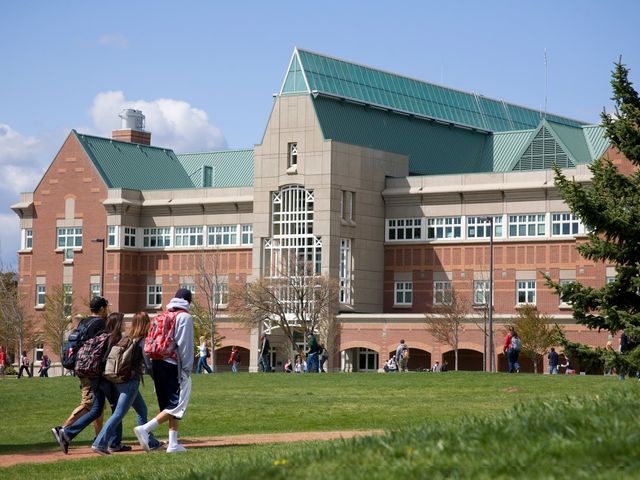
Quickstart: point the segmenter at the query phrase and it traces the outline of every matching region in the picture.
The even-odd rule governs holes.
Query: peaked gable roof
[[[137,190],[152,190],[182,188],[193,188],[194,184],[189,178],[178,159],[172,150],[168,149],[114,140],[106,138],[77,133],[74,129],[73,133],[102,177],[108,188],[121,188]]]
[[[238,150],[231,150],[178,154],[177,157],[191,180],[196,187],[204,187],[204,167],[212,167],[211,187],[219,188],[253,186],[254,177],[254,149],[240,149]]]

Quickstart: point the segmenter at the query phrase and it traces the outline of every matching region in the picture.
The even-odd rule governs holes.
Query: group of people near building
[[[101,297],[95,297],[90,304],[91,315],[81,321],[75,332],[82,332],[82,348],[90,349],[102,343],[106,344],[100,368],[104,371],[105,365],[110,359],[114,348],[131,348],[130,367],[123,378],[114,379],[99,375],[90,377],[82,376],[78,373],[82,395],[81,402],[62,425],[52,428],[52,433],[64,453],[68,453],[69,445],[76,436],[93,422],[97,435],[91,447],[94,452],[102,455],[131,450],[130,446],[122,444],[122,420],[131,407],[136,411],[137,425],[133,430],[144,451],[158,450],[166,446],[167,453],[185,452],[185,447],[178,442],[178,432],[180,421],[185,414],[191,393],[191,375],[194,359],[193,319],[189,312],[192,296],[188,289],[180,289],[166,307],[166,316],[173,324],[173,344],[158,345],[163,342],[164,337],[150,338],[150,317],[144,311],[134,314],[130,333],[123,334],[124,315],[120,313],[108,313],[108,301]],[[138,388],[145,370],[152,375],[160,413],[150,420],[147,417],[147,405]],[[161,423],[169,422],[169,438],[168,445],[153,437],[153,432]],[[105,403],[109,403],[113,413],[107,422],[103,424],[103,412]],[[148,355],[147,349],[155,354]]]

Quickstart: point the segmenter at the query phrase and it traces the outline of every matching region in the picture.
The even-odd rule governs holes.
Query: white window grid
[[[297,166],[298,162],[298,149],[297,142],[293,142],[288,144],[288,168],[292,167]]]
[[[74,227],[66,228],[57,228],[57,247],[62,249],[75,248],[82,248],[82,237],[83,231],[82,227]]]
[[[434,305],[447,305],[451,304],[452,298],[452,281],[433,281],[433,301]]]
[[[101,293],[101,285],[98,283],[91,283],[90,286],[90,298],[93,298],[102,296]]]
[[[124,227],[124,246],[127,247],[136,247],[136,243],[137,229],[133,227]]]
[[[33,231],[31,228],[27,228],[22,230],[23,233],[22,238],[22,249],[27,250],[32,250],[33,244]]]
[[[154,284],[152,285],[147,285],[147,306],[152,307],[156,307],[162,305],[162,285]]]
[[[241,227],[241,244],[244,245],[252,245],[253,243],[253,225],[251,224],[242,224]]]
[[[574,213],[553,213],[551,216],[552,236],[568,236],[577,235],[582,230],[580,221],[575,215]]]
[[[117,245],[117,227],[115,226],[108,226],[107,229],[107,246],[110,247],[116,247]]]
[[[378,370],[379,355],[376,351],[370,349],[364,348],[359,348],[358,355],[358,371],[363,372],[370,371],[368,372],[373,372]]]
[[[391,241],[418,240],[422,239],[422,218],[404,218],[402,219],[387,219],[387,240]]]
[[[519,280],[516,282],[517,286],[517,299],[517,304],[536,304],[536,280]]]
[[[355,193],[351,191],[343,190],[341,193],[341,219],[348,222],[352,222],[354,219],[354,205]]]
[[[195,295],[196,291],[196,285],[191,283],[183,283],[185,284],[180,284],[180,289],[186,289],[190,291],[192,295]]]
[[[224,307],[228,306],[228,298],[229,294],[228,287],[228,283],[224,282],[219,282],[214,285],[213,289],[214,303],[219,307]]]
[[[528,237],[545,236],[546,232],[546,214],[525,214],[523,215],[509,215],[509,237]]]
[[[174,227],[175,245],[177,247],[187,247],[202,246],[204,237],[203,232],[203,226],[190,226],[188,227]]]
[[[490,287],[489,280],[474,280],[473,284],[474,294],[473,301],[474,299],[474,305],[486,305],[488,299]]]
[[[208,246],[221,246],[238,245],[238,225],[217,225],[208,227]]]
[[[351,245],[352,247],[351,239],[341,239],[340,242],[339,277],[339,302],[343,304],[352,304],[352,252]]]
[[[607,276],[606,279],[606,284],[614,283],[616,279],[616,277],[614,276]]]
[[[443,217],[427,218],[427,239],[455,239],[462,238],[462,219],[459,217]]]
[[[46,286],[42,284],[38,284],[37,286],[36,284],[36,305],[38,306],[42,306],[45,304],[46,294]]]
[[[469,216],[466,217],[467,231],[467,239],[473,239],[482,238],[486,239],[490,238],[491,224],[487,217]],[[495,238],[501,238],[503,235],[503,216],[493,216],[493,223],[494,228],[493,237]]]
[[[64,284],[63,287],[64,294],[63,305],[63,312],[65,316],[69,316],[72,312],[73,296],[73,288],[72,284]]]
[[[576,279],[562,279],[558,282],[560,286],[565,286],[572,283],[576,283]],[[561,306],[567,306],[571,304],[565,300],[561,294],[559,301]]]
[[[412,299],[413,281],[395,281],[394,284],[394,305],[399,306],[403,306],[412,305]]]
[[[150,248],[154,248],[171,247],[171,229],[168,227],[156,227],[152,228],[143,228],[143,247]]]

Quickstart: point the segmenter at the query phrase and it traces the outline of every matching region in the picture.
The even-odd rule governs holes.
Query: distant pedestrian
[[[30,361],[27,355],[27,351],[23,351],[21,356],[20,359],[20,366],[17,378],[21,378],[23,370],[24,371],[26,371],[29,378],[32,378],[32,372],[30,369]]]
[[[394,353],[392,354],[388,360],[385,363],[383,367],[384,371],[388,373],[394,373],[398,371]]]
[[[295,358],[293,369],[294,373],[301,373],[305,371],[305,364],[300,354],[297,354]]]
[[[241,360],[240,353],[237,346],[233,346],[230,355],[228,362],[229,365],[231,365],[232,370],[233,374],[238,372],[238,368]]]
[[[396,363],[400,372],[406,372],[408,369],[409,349],[404,339],[401,339],[399,345],[397,346],[395,358],[396,358]]]
[[[556,352],[554,347],[551,347],[548,355],[549,367],[549,373],[552,374],[558,374],[558,369],[559,357],[557,352]]]
[[[520,365],[518,361],[522,345],[520,337],[514,329],[511,334],[511,342],[510,347],[508,351],[509,359],[509,363],[511,364],[510,373],[520,373]]]
[[[205,336],[200,336],[199,341],[200,342],[198,348],[199,357],[196,369],[196,373],[201,374],[203,369],[209,373],[213,373],[207,362],[208,357],[210,352],[208,346]]]
[[[291,360],[289,357],[283,367],[284,372],[287,373],[292,373],[293,371],[293,365]]]
[[[438,361],[436,361],[431,370],[433,371],[431,372],[438,372],[438,374],[441,370],[441,367]]]
[[[319,374],[319,345],[315,336],[313,333],[309,333],[307,337],[307,356],[306,373],[310,373],[312,370]]]
[[[48,377],[48,371],[51,365],[51,361],[49,357],[45,354],[43,354],[39,371],[39,377],[49,378]]]
[[[0,346],[0,377],[4,377],[5,375],[5,367],[7,363],[7,355],[5,351],[3,346]]]
[[[319,369],[320,373],[326,373],[324,366],[328,359],[328,354],[324,344],[320,344],[319,347]]]
[[[448,370],[448,362],[445,360],[443,360],[440,371],[443,372],[447,372]]]
[[[265,372],[271,372],[270,357],[270,344],[267,334],[263,333],[259,340],[259,363],[260,371]]]

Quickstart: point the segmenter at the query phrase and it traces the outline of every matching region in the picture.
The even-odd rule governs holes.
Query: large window
[[[572,283],[576,283],[576,279],[561,279],[559,282],[560,286],[565,286]],[[561,294],[560,299],[560,306],[564,306],[565,307],[570,305],[570,302],[568,302],[565,296]]]
[[[127,247],[135,247],[136,245],[136,228],[130,227],[124,227],[124,246]]]
[[[148,248],[169,247],[171,246],[171,237],[170,228],[167,227],[163,228],[143,228],[143,246]]]
[[[253,225],[251,224],[245,224],[241,225],[241,244],[244,245],[252,245],[253,243]]]
[[[65,249],[82,248],[82,237],[83,231],[82,227],[74,227],[70,228],[57,228],[57,247]]]
[[[343,304],[352,304],[352,283],[351,279],[352,273],[352,258],[351,239],[340,239],[340,252],[339,275],[339,301]]]
[[[46,289],[44,284],[40,284],[36,285],[36,306],[44,306],[45,302],[46,294]]]
[[[518,280],[517,283],[517,304],[536,304],[536,280]]]
[[[485,217],[470,216],[466,218],[467,224],[467,238],[471,239],[478,238],[490,238],[490,221]],[[496,238],[502,237],[503,233],[502,216],[493,216],[494,234],[492,235]]]
[[[546,223],[544,214],[529,214],[525,215],[509,215],[509,237],[523,237],[544,236],[546,232]]]
[[[117,227],[115,226],[108,226],[107,229],[107,246],[110,247],[115,247],[118,245],[117,238]]]
[[[422,236],[422,218],[407,218],[403,219],[387,219],[387,241],[408,240],[419,240]]]
[[[220,246],[237,245],[237,225],[217,225],[217,226],[208,226],[208,246]]]
[[[474,305],[485,305],[489,302],[487,302],[489,294],[489,280],[474,280],[473,284],[474,292]]]
[[[147,285],[147,307],[156,307],[161,306],[162,302],[162,285],[155,284],[153,285]]]
[[[190,227],[175,227],[175,246],[178,247],[199,246],[203,245],[203,226],[192,226]]]
[[[574,213],[552,213],[552,236],[558,236],[575,235],[579,233],[580,222]]]
[[[451,304],[452,300],[452,285],[451,281],[434,281],[433,286],[434,290],[433,297],[433,301],[435,305],[447,305]]]
[[[409,281],[398,281],[394,283],[394,306],[412,306],[412,298],[413,282]]]
[[[91,283],[90,286],[90,298],[92,299],[96,297],[100,297],[101,295],[101,285],[98,283]]]
[[[363,372],[369,371],[372,372],[376,372],[378,369],[378,353],[373,350],[365,348],[358,348],[358,371]]]
[[[30,227],[26,229],[22,229],[22,243],[21,248],[24,250],[31,250],[33,246],[33,231]]]
[[[219,282],[214,285],[214,301],[217,307],[226,307],[228,304],[228,283],[224,282]]]
[[[439,217],[435,218],[427,218],[427,239],[448,239],[461,238],[462,234],[461,221],[461,217]]]

